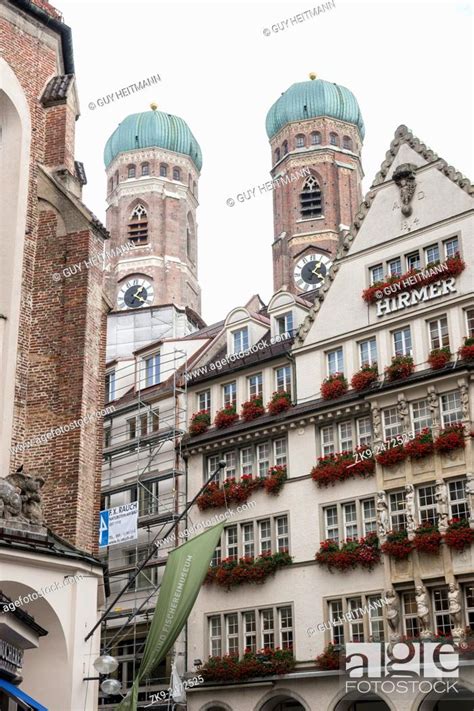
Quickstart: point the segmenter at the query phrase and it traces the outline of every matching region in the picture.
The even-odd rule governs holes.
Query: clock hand
[[[135,298],[143,302],[145,302],[145,300],[141,297],[139,295],[142,290],[145,287],[141,286],[133,296],[133,298]]]

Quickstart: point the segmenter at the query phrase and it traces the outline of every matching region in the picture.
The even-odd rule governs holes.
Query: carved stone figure
[[[378,408],[373,406],[372,409],[372,424],[373,430],[374,440],[379,440],[381,431],[381,421],[380,412]]]
[[[401,423],[403,431],[405,431],[408,429],[409,421],[409,415],[408,404],[405,399],[400,399],[397,404],[398,415]]]
[[[410,216],[412,212],[411,202],[415,193],[416,187],[416,165],[407,163],[399,165],[393,174],[393,178],[399,189],[400,193],[400,198],[402,203],[401,210],[403,215]]]
[[[384,491],[377,492],[377,501],[376,508],[377,512],[378,534],[379,537],[383,542],[389,529],[389,520],[387,499],[386,495]]]
[[[415,512],[415,495],[414,486],[411,484],[407,484],[405,487],[405,498],[406,520],[406,526],[409,538],[412,539],[414,536],[414,532],[416,527]]]
[[[460,628],[462,623],[461,594],[459,588],[455,583],[450,583],[448,591],[448,596],[449,612],[451,619],[453,628]]]
[[[429,627],[430,623],[430,615],[427,592],[424,586],[417,586],[415,589],[415,598],[417,606],[417,615],[420,622],[420,637],[426,637],[431,635],[431,631]]]
[[[467,501],[470,513],[469,517],[470,527],[474,529],[474,474],[470,473],[466,475],[466,493]]]
[[[9,520],[13,519],[24,520],[21,515],[22,509],[21,489],[16,486],[6,479],[4,478],[0,478],[0,519]]]
[[[5,478],[11,484],[21,490],[22,513],[25,519],[34,524],[39,525],[43,525],[44,521],[40,491],[44,483],[43,477],[35,477],[23,472],[17,472]]]
[[[469,392],[467,384],[461,384],[460,388],[461,410],[462,408],[463,419],[470,419],[469,412]]]
[[[446,531],[448,527],[449,514],[448,499],[447,488],[445,482],[441,482],[435,485],[435,498],[438,517],[438,523],[439,531],[442,533]]]
[[[439,417],[439,399],[437,393],[433,390],[429,388],[428,398],[428,402],[431,413],[432,419],[432,425],[434,428],[439,427],[440,422]]]
[[[398,597],[393,589],[391,589],[385,592],[386,608],[386,617],[391,632],[390,637],[392,641],[396,641],[400,636],[399,630],[400,618],[400,607]]]

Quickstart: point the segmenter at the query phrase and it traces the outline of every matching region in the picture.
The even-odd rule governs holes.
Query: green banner
[[[138,691],[141,680],[148,676],[162,660],[172,646],[184,626],[193,606],[205,577],[213,554],[223,530],[224,521],[190,540],[169,554],[153,618],[147,638],[142,661],[137,676],[131,689],[117,708],[117,711],[137,711]]]

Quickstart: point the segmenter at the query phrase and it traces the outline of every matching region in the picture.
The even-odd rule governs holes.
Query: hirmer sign
[[[455,280],[454,276],[450,278],[438,281],[407,292],[403,292],[391,298],[386,298],[377,302],[376,316],[379,317],[437,298],[456,292]]]

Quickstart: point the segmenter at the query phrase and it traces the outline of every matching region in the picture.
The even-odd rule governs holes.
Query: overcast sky
[[[397,126],[404,123],[427,145],[462,172],[472,178],[472,4],[467,2],[413,2],[409,0],[366,2],[335,0],[335,7],[276,33],[270,28],[318,5],[312,2],[273,3],[269,0],[201,3],[124,0],[52,0],[72,29],[81,114],[77,125],[76,158],[84,162],[88,180],[83,201],[105,222],[105,177],[103,159],[104,144],[119,122],[132,113],[149,110],[149,102],[156,101],[159,109],[185,118],[201,146],[203,157],[198,214],[199,278],[202,289],[202,315],[208,323],[224,317],[232,307],[245,303],[254,292],[267,302],[272,293],[272,255],[273,227],[271,194],[257,194],[252,200],[228,207],[225,200],[269,180],[270,152],[264,121],[269,107],[292,83],[307,80],[311,70],[320,78],[347,86],[358,100],[367,129],[362,157],[365,176],[363,188],[366,193],[387,151]],[[92,101],[156,74],[160,74],[162,83],[93,110],[87,107]]]

